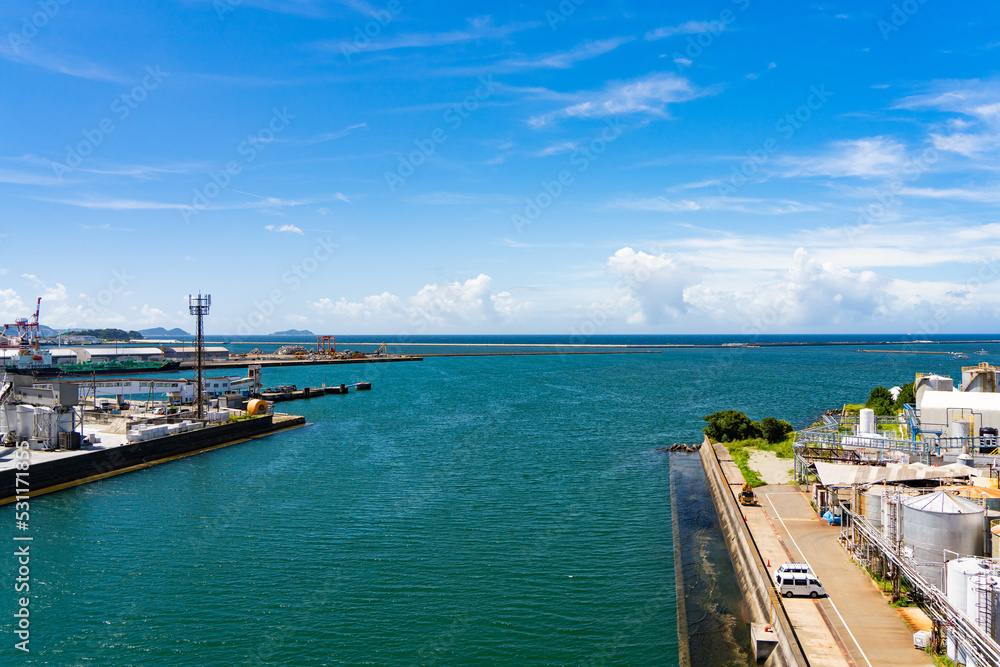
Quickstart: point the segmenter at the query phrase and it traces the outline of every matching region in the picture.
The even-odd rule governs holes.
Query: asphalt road
[[[838,540],[841,528],[829,525],[818,517],[804,494],[788,486],[765,486],[755,490],[767,514],[793,560],[808,562],[830,596],[820,599],[818,603],[855,664],[861,667],[933,665],[933,661],[923,652],[913,648],[912,633],[897,612],[883,598],[871,581],[851,559]],[[810,599],[784,599],[786,606],[817,603]],[[772,560],[770,570],[771,575],[781,563]]]

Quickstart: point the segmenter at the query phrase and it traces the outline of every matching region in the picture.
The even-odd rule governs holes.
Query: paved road
[[[895,610],[887,604],[870,580],[853,562],[838,541],[840,529],[820,519],[810,505],[806,496],[789,486],[765,486],[756,490],[765,511],[793,560],[808,562],[828,592],[829,598],[820,599],[819,604],[856,665],[863,667],[934,665],[933,661],[924,653],[913,648],[912,633]],[[786,607],[815,603],[809,599],[785,599]],[[771,560],[770,574],[782,563]]]

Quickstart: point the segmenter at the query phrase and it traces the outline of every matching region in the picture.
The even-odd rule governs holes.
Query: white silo
[[[26,405],[18,405],[16,408],[16,434],[19,441],[25,441],[31,438],[31,433],[34,426],[34,407]]]
[[[865,408],[860,409],[859,422],[859,427],[858,431],[859,435],[868,434],[873,434],[877,432],[875,414],[873,409]]]
[[[986,565],[982,560],[974,558],[958,558],[946,562],[946,594],[950,603],[960,610],[967,610],[967,600],[969,581],[970,577],[988,572]]]

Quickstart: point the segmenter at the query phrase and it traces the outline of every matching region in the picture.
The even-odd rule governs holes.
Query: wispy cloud
[[[264,229],[268,231],[282,233],[291,233],[301,235],[303,234],[302,229],[292,224],[279,225],[281,226],[271,225],[265,225]]]
[[[653,41],[677,35],[694,34],[709,32],[717,33],[722,31],[727,27],[720,21],[693,21],[693,20],[674,26],[667,26],[661,27],[646,33],[645,40]]]
[[[938,130],[931,133],[930,137],[935,148],[973,158],[1000,147],[1000,79],[941,80],[930,84],[925,92],[901,100],[896,108],[915,109],[931,109],[958,114],[965,118],[953,118]]]
[[[510,23],[498,26],[493,23],[492,16],[468,18],[465,29],[428,33],[408,33],[373,40],[365,47],[364,52],[372,52],[405,49],[431,48],[481,40],[493,40],[506,38],[509,34],[541,26],[541,22]],[[317,48],[339,52],[344,42],[328,40],[316,44]]]
[[[672,73],[656,72],[644,77],[628,81],[611,83],[602,91],[577,93],[563,96],[576,102],[557,111],[529,118],[529,124],[534,127],[541,127],[561,118],[593,118],[637,114],[666,117],[668,104],[682,102],[713,93],[712,89],[698,89],[687,79]]]
[[[653,197],[651,198],[626,198],[617,200],[611,204],[611,208],[672,213],[681,213],[699,211],[723,211],[765,215],[782,215],[820,210],[815,206],[788,199],[772,199],[737,197],[709,197],[705,198],[672,200],[664,197]]]
[[[309,138],[303,139],[288,137],[275,138],[274,142],[280,142],[298,146],[305,146],[314,145],[345,137],[358,129],[367,127],[367,123],[363,122],[357,124],[351,125],[339,131],[322,133]]]
[[[876,178],[889,177],[899,173],[908,160],[905,146],[891,137],[876,136],[858,139],[834,142],[825,153],[809,157],[786,157],[782,162],[791,167],[785,176],[814,176]]]
[[[505,72],[536,69],[568,69],[577,63],[608,53],[633,40],[633,37],[618,37],[603,40],[589,41],[566,51],[503,60],[483,67],[494,72]]]
[[[121,83],[128,83],[127,78],[109,69],[91,62],[85,59],[74,56],[51,54],[39,48],[33,43],[12,45],[8,39],[0,40],[0,57],[12,62],[33,66],[66,75],[85,79]]]

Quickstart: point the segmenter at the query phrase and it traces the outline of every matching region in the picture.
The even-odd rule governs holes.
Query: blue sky
[[[200,291],[213,294],[208,333],[266,333],[293,327],[333,334],[504,333],[995,333],[1000,302],[1000,74],[1000,20],[996,3],[768,3],[750,0],[659,4],[578,0],[534,4],[288,0],[189,0],[99,3],[82,0],[15,0],[0,7],[0,75],[4,83],[0,143],[0,315],[25,316],[42,295],[42,322],[51,326],[193,327],[186,295]]]

